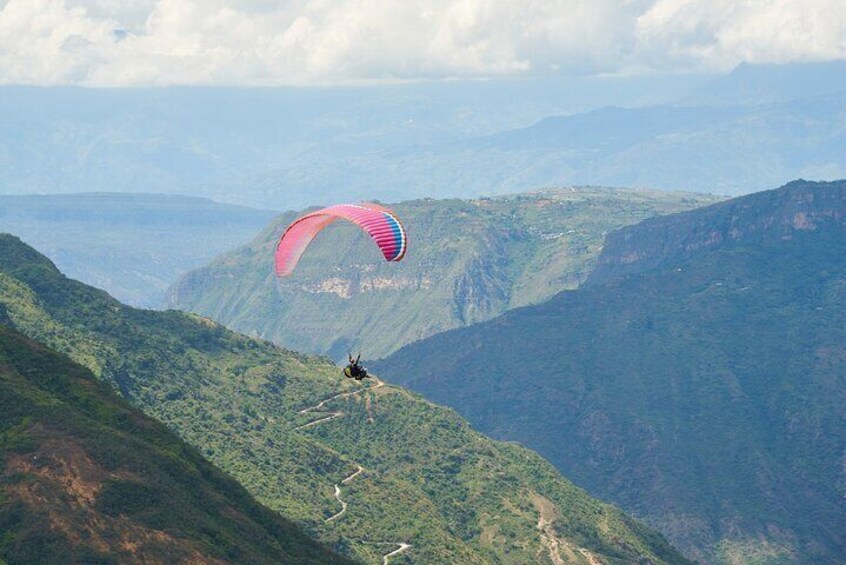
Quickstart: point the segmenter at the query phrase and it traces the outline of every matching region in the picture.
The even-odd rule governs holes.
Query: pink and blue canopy
[[[378,246],[387,261],[400,261],[405,255],[407,243],[406,233],[398,218],[390,209],[370,203],[334,205],[303,216],[290,225],[280,239],[275,252],[275,271],[278,277],[290,275],[306,248],[321,230],[338,219],[343,219],[355,224],[368,233]]]

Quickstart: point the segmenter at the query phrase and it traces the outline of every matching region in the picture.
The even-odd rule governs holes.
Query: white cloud
[[[760,63],[824,60],[846,58],[846,4],[841,0],[659,0],[639,18],[637,24],[640,55],[654,67],[676,68],[680,66],[693,66],[698,68],[727,69],[741,62]]]
[[[19,0],[0,0],[0,83],[119,85],[178,84],[275,84],[342,83],[375,80],[490,76],[553,73],[615,73],[650,70],[675,71],[727,69],[741,62],[773,62],[846,58],[846,10],[840,0]]]

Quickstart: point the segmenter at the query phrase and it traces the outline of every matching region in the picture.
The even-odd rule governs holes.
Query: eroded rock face
[[[431,288],[433,284],[432,277],[425,274],[416,277],[383,275],[352,277],[331,276],[302,284],[297,288],[301,291],[312,294],[332,294],[344,299],[349,299],[360,294],[377,291],[427,290]]]
[[[565,289],[575,288],[584,280],[600,250],[606,231],[650,216],[692,208],[720,200],[710,196],[596,188],[567,188],[496,198],[472,200],[420,200],[392,206],[404,222],[409,238],[409,253],[401,263],[386,263],[371,241],[356,228],[338,221],[317,237],[290,277],[278,279],[272,275],[273,251],[278,238],[295,214],[282,215],[250,245],[233,251],[208,266],[190,273],[169,291],[168,305],[217,319],[235,329],[269,339],[290,348],[344,357],[349,349],[363,348],[371,358],[385,355],[404,344],[438,332],[489,319],[511,308],[537,303]]]
[[[587,284],[598,284],[627,275],[651,269],[673,261],[680,261],[723,246],[789,239],[797,232],[817,230],[825,226],[846,227],[846,181],[823,183],[812,183],[800,180],[789,184],[779,191],[769,191],[713,205],[702,210],[697,215],[677,214],[655,218],[609,234],[595,269],[588,279]]]

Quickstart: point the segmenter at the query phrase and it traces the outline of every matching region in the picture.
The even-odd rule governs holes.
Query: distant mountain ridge
[[[659,76],[435,82],[360,88],[221,88],[107,89],[0,87],[0,192],[102,191],[187,193],[251,206],[290,209],[354,199],[406,200],[430,196],[470,198],[561,185],[641,186],[658,189],[737,194],[768,188],[795,177],[830,180],[846,176],[843,108],[846,85],[843,61],[781,65],[743,65],[724,77]],[[548,130],[554,125],[570,137]]]
[[[593,277],[578,290],[564,292],[539,305],[513,310],[487,322],[446,332],[409,345],[372,366],[387,378],[455,408],[474,425],[496,438],[517,441],[537,450],[591,493],[607,497],[662,531],[689,556],[709,563],[838,563],[846,560],[846,475],[842,464],[846,446],[846,241],[846,181],[819,183],[797,181],[782,188],[636,224],[610,236]]]
[[[810,231],[842,227],[846,222],[846,192],[843,181],[823,183],[811,183],[798,179],[776,191],[767,191],[709,206],[692,215],[669,215],[645,220],[637,225],[624,227],[609,234],[594,269],[587,278],[586,284],[601,284],[615,278],[656,268],[673,261],[681,262],[717,249],[735,246],[769,243],[791,238],[798,231]],[[770,214],[762,214],[761,210],[771,210]]]
[[[48,256],[64,271],[73,277],[103,289],[133,306],[162,308],[165,290],[183,273],[203,264],[217,255],[249,240],[276,212],[214,202],[203,198],[156,194],[81,193],[45,195],[0,195],[0,230],[16,234]]]
[[[716,78],[696,89],[687,97],[679,101],[683,104],[726,105],[762,105],[802,98],[846,92],[846,60],[834,60],[817,62],[781,64],[756,64],[742,63],[727,75]]]
[[[707,80],[707,76],[669,75],[663,76],[437,81],[363,87],[243,87],[104,88],[0,86],[0,193],[48,193],[90,191],[175,193],[209,197],[219,201],[280,209],[289,209],[353,199],[398,200],[428,196],[408,178],[401,183],[377,183],[384,171],[363,169],[357,155],[400,151],[475,137],[529,124],[546,115],[574,113],[601,105],[630,105],[667,102]],[[290,164],[290,171],[265,184],[260,178]],[[369,182],[353,183],[361,173],[369,177]],[[460,187],[454,187],[453,197],[461,194]]]
[[[326,359],[300,354],[231,332],[210,319],[175,311],[158,312],[125,307],[104,292],[64,277],[49,260],[13,236],[0,234],[0,303],[6,322],[21,332],[71,356],[145,412],[159,419],[215,464],[238,480],[257,500],[291,520],[338,553],[364,562],[419,563],[524,563],[534,561],[688,563],[661,536],[609,505],[591,498],[560,476],[550,464],[522,447],[494,442],[475,432],[452,411],[434,405],[409,392],[374,379],[359,384],[343,378],[339,368]]]
[[[291,213],[279,216],[253,241],[184,276],[168,292],[168,306],[209,316],[241,332],[256,335],[294,349],[326,354],[340,360],[351,350],[362,350],[368,358],[383,356],[405,344],[438,332],[490,318],[510,308],[538,302],[564,289],[577,287],[590,272],[606,232],[651,216],[694,208],[720,199],[706,195],[592,187],[571,187],[474,200],[421,200],[391,205],[404,223],[410,242],[407,255],[401,263],[386,263],[371,241],[356,228],[343,221],[325,230],[315,239],[290,277],[276,278],[272,270],[273,251],[280,235],[295,216]]]

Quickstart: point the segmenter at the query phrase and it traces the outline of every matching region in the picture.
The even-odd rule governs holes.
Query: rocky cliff
[[[846,181],[824,182],[820,183],[796,180],[775,191],[766,191],[699,209],[696,214],[676,214],[652,218],[609,234],[595,268],[588,277],[587,284],[600,284],[612,279],[690,259],[717,249],[779,241],[792,238],[797,232],[812,231],[830,226],[846,226]]]
[[[843,464],[846,447],[846,266],[846,183],[808,183],[799,181],[776,190],[639,224],[609,238],[601,267],[588,284],[534,306],[512,310],[488,322],[446,332],[409,345],[372,367],[385,377],[453,407],[485,433],[534,448],[591,493],[606,497],[658,528],[691,557],[709,563],[846,563],[846,469]]]
[[[371,241],[356,228],[341,222],[328,227],[311,245],[290,278],[278,279],[272,273],[273,250],[281,232],[294,217],[294,213],[280,216],[250,244],[225,255],[205,267],[191,272],[169,290],[169,306],[209,316],[235,329],[296,349],[344,357],[349,349],[361,349],[370,357],[385,355],[407,343],[449,329],[489,319],[510,308],[539,302],[562,290],[576,288],[588,274],[600,250],[606,232],[651,216],[684,210],[714,202],[718,198],[694,194],[593,188],[567,188],[498,198],[471,200],[421,200],[401,203],[393,207],[405,223],[410,242],[408,254],[401,263],[386,263]]]

